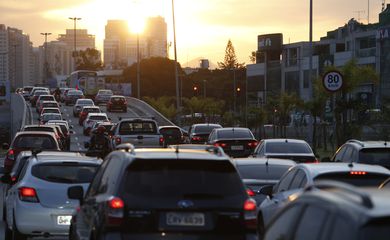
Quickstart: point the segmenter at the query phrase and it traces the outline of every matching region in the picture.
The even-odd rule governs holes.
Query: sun
[[[145,17],[139,16],[133,16],[132,18],[127,20],[128,22],[129,30],[131,33],[138,34],[143,33],[145,30]]]

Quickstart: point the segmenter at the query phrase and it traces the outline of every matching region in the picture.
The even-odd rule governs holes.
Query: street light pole
[[[174,6],[174,0],[172,0],[172,12],[173,24],[174,42],[174,55],[175,59],[174,64],[175,64],[174,69],[176,70],[174,70],[176,86],[176,98],[177,108],[177,112],[179,112],[181,107],[180,104],[179,87],[178,71],[177,66],[177,56],[176,39],[175,21]],[[180,119],[179,117],[178,119]]]
[[[313,61],[313,2],[314,1],[310,0],[310,13],[309,22],[310,20],[309,29],[309,77],[310,95],[310,100],[313,96],[313,84],[312,79]]]
[[[203,94],[204,98],[206,98],[206,84],[207,80],[203,80],[203,89],[204,87]]]
[[[137,33],[137,98],[140,99],[141,99],[140,90],[140,58],[139,54],[140,56],[139,47],[139,33]]]
[[[40,33],[40,34],[45,36],[44,51],[45,58],[44,69],[44,77],[43,82],[44,84],[47,83],[48,73],[48,69],[47,52],[47,36],[52,34],[50,33],[46,32],[44,33]]]
[[[236,114],[236,90],[237,92],[236,85],[236,78],[235,67],[233,67],[233,113]]]
[[[73,17],[69,17],[69,19],[74,21],[74,51],[72,55],[74,59],[74,71],[76,68],[76,24],[77,20],[81,20],[83,18]]]

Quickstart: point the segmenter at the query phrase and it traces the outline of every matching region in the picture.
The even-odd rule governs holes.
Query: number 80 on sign
[[[343,77],[341,73],[337,71],[330,71],[326,73],[325,73],[322,80],[323,80],[323,85],[326,90],[331,92],[335,92],[341,89],[343,85]]]

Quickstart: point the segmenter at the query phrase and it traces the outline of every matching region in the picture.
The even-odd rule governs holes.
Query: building
[[[9,80],[9,49],[8,36],[8,32],[6,26],[2,24],[0,24],[0,85],[4,85],[5,82]]]
[[[127,20],[108,20],[107,24],[105,27],[104,52],[104,64],[109,68],[113,68],[113,69],[125,67],[137,62],[137,48],[139,48],[139,53],[140,59],[154,57],[168,57],[167,36],[167,25],[163,17],[152,17],[147,19],[144,33],[136,34],[130,33]]]
[[[60,34],[58,37],[58,41],[62,42],[69,46],[73,46],[73,49],[76,48],[76,51],[85,50],[88,48],[92,48],[91,49],[95,48],[95,36],[90,34],[88,34],[88,30],[86,29],[76,29],[76,31],[73,29],[66,29],[66,34]],[[75,31],[76,33],[76,43],[75,40]]]
[[[276,95],[284,92],[295,93],[302,99],[306,101],[310,100],[313,94],[312,85],[312,81],[323,74],[326,66],[332,65],[338,67],[342,67],[352,59],[356,59],[357,63],[362,66],[370,66],[374,68],[380,77],[380,81],[378,85],[374,85],[368,78],[366,83],[362,83],[353,93],[353,97],[360,99],[372,107],[376,107],[380,106],[385,98],[390,95],[390,5],[387,5],[387,9],[379,14],[379,22],[374,24],[362,24],[353,19],[343,26],[328,32],[326,36],[322,37],[319,41],[313,42],[313,62],[312,69],[314,77],[310,81],[310,47],[309,42],[300,42],[282,45],[283,39],[282,34],[270,34],[258,36],[258,44],[256,64],[247,65],[248,97],[249,104],[260,105],[267,102],[267,96]]]

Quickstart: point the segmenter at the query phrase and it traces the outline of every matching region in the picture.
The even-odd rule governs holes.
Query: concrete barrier
[[[11,139],[14,139],[13,138],[18,131],[26,124],[26,121],[27,107],[24,99],[22,95],[16,94],[12,94],[11,97]]]

